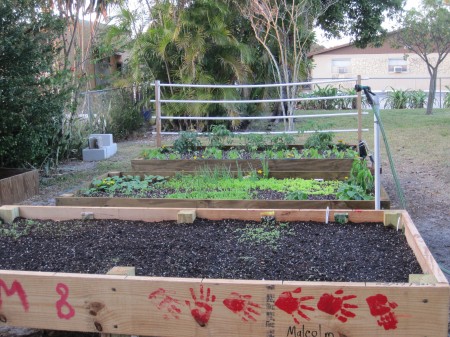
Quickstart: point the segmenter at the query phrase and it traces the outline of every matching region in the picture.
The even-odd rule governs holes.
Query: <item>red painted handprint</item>
[[[389,302],[386,296],[381,294],[379,294],[372,296],[368,297],[366,300],[369,306],[371,315],[375,317],[380,316],[377,320],[378,325],[383,327],[385,330],[396,329],[398,321],[396,316],[393,310],[398,306],[396,302]]]
[[[291,292],[283,292],[278,298],[275,303],[276,306],[287,313],[292,315],[293,319],[296,324],[300,324],[299,320],[294,316],[296,311],[298,315],[307,320],[311,320],[302,310],[314,311],[315,309],[312,307],[302,304],[303,301],[314,299],[314,296],[295,297],[291,294],[301,294],[301,289],[300,287]]]
[[[240,316],[242,320],[246,322],[249,320],[256,321],[255,315],[259,317],[260,313],[258,310],[261,306],[251,301],[251,295],[242,295],[236,292],[232,292],[230,298],[224,299],[223,303],[226,307],[234,313]]]
[[[151,293],[148,298],[150,299],[159,310],[163,310],[167,312],[163,314],[164,319],[168,319],[172,318],[179,319],[178,313],[179,315],[181,312],[180,306],[180,302],[172,297],[172,296],[168,294],[176,294],[171,291],[167,291],[163,288],[159,288],[159,289]]]
[[[211,291],[209,287],[206,293],[206,297],[205,297],[203,285],[200,285],[200,298],[198,301],[193,288],[190,288],[191,295],[194,302],[195,307],[191,309],[191,302],[188,300],[185,301],[186,305],[188,305],[191,310],[191,314],[198,324],[202,327],[206,326],[210,318],[212,311],[212,306],[208,304],[211,298],[211,303],[215,302],[216,297],[213,294],[211,297]]]
[[[356,297],[355,295],[339,296],[339,295],[343,295],[343,290],[337,290],[334,294],[338,296],[334,296],[333,294],[326,293],[322,295],[318,302],[317,306],[319,310],[328,314],[333,315],[342,322],[347,322],[348,318],[352,318],[356,316],[355,314],[347,309],[358,308],[358,306],[353,304],[343,303]]]

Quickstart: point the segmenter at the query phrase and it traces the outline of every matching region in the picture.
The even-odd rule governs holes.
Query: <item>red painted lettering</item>
[[[58,283],[56,287],[56,292],[60,295],[60,299],[56,303],[57,314],[60,319],[64,319],[68,320],[72,318],[75,314],[75,310],[74,309],[67,301],[69,293],[69,291],[68,286],[62,283]],[[63,312],[63,308],[66,308],[66,313]]]
[[[3,302],[2,297],[2,288],[7,297],[13,296],[11,295],[17,294],[21,302],[23,308],[25,312],[28,312],[29,306],[28,299],[27,301],[27,296],[21,284],[16,280],[14,280],[10,288],[9,289],[5,282],[1,279],[0,280],[0,310],[2,307]]]

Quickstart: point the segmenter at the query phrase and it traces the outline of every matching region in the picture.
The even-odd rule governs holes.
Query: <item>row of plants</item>
[[[206,146],[202,148],[202,144],[196,133],[188,132],[184,132],[180,134],[179,138],[175,140],[172,147],[163,146],[159,148],[144,149],[141,153],[141,158],[146,159],[167,159],[171,160],[180,159],[229,159],[233,160],[240,159],[293,159],[310,158],[314,159],[327,158],[334,158],[338,159],[347,158],[354,158],[358,157],[358,153],[352,149],[352,147],[343,142],[333,143],[333,139],[334,135],[330,133],[314,133],[307,139],[302,150],[292,146],[295,140],[293,136],[288,134],[283,134],[275,136],[271,136],[260,134],[252,134],[236,137],[221,125],[213,129],[212,133],[208,135],[208,141]],[[236,146],[229,146],[232,144],[236,144]],[[224,146],[228,146],[226,150]]]
[[[296,108],[302,110],[340,110],[357,109],[357,103],[356,98],[347,98],[343,97],[341,98],[326,99],[320,100],[316,100],[300,101]],[[301,93],[299,97],[304,98],[331,97],[356,95],[356,90],[353,88],[345,88],[341,86],[335,87],[331,85],[327,85],[323,87],[315,84],[315,89],[308,93]]]
[[[398,109],[404,109],[409,108],[416,109],[425,107],[427,102],[427,94],[422,90],[415,90],[417,91],[407,89],[405,90],[400,89],[396,90],[395,88],[391,87],[389,91],[386,94],[385,108]]]
[[[143,177],[130,175],[124,176],[114,176],[94,180],[89,188],[80,191],[81,196],[131,197],[136,198],[151,197],[179,199],[208,199],[241,200],[258,199],[265,195],[270,196],[266,199],[271,199],[272,192],[278,193],[276,199],[287,200],[329,199],[350,200],[372,200],[373,178],[365,162],[359,159],[355,159],[350,175],[345,181],[333,180],[329,181],[295,178],[280,179],[270,178],[267,164],[263,165],[262,169],[247,172],[238,171],[236,176],[227,168],[213,168],[205,167],[193,174],[178,174],[171,178],[161,176],[147,175]]]
[[[428,94],[424,90],[397,89],[390,87],[386,94],[384,105],[385,108],[396,109],[405,109],[409,108],[414,109],[426,108]],[[337,110],[356,109],[356,98],[332,98],[334,99],[329,99],[306,101],[299,102],[297,108],[301,110]],[[300,98],[330,97],[356,95],[355,89],[351,88],[335,87],[331,85],[327,85],[323,87],[316,85],[314,90],[309,93],[301,93]],[[450,107],[450,93],[447,93],[444,98],[444,107],[446,108]],[[450,91],[450,87],[446,85],[446,89]],[[363,96],[363,105],[365,100]]]

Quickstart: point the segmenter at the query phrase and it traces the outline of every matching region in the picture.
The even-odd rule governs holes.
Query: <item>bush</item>
[[[328,150],[332,145],[333,147],[333,140],[334,136],[332,133],[324,132],[318,132],[311,134],[306,141],[304,145],[304,149],[309,149],[313,148],[320,152],[322,152]]]
[[[197,137],[197,134],[192,132],[182,132],[179,138],[174,141],[173,146],[174,150],[180,153],[186,153],[193,152],[197,150],[197,148],[201,146],[201,143]]]
[[[116,93],[110,103],[109,120],[109,125],[106,129],[106,133],[112,133],[116,140],[126,139],[131,134],[142,127],[144,122],[144,118],[140,112],[138,107],[133,101],[132,93],[127,91],[126,89],[115,90]]]
[[[37,10],[32,2],[25,0],[1,0],[0,6],[0,167],[11,167],[40,166],[47,162],[52,161],[56,162],[64,149],[60,147],[61,142],[66,141],[66,136],[63,132],[63,126],[65,122],[64,109],[65,103],[68,99],[68,91],[64,89],[68,72],[62,72],[56,73],[53,69],[56,57],[59,53],[57,42],[64,29],[63,22],[56,17],[42,11]]]

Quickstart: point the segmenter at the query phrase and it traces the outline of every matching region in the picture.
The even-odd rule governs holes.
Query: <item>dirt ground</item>
[[[448,271],[450,270],[450,168],[449,159],[444,157],[434,159],[436,165],[424,165],[414,158],[403,158],[400,149],[394,149],[397,173],[407,201],[407,210],[434,257],[442,268]],[[64,184],[55,184],[51,182],[52,178],[46,178],[45,186],[41,187],[39,195],[25,201],[21,204],[38,205],[54,205],[56,197],[61,194],[75,191],[84,183],[92,179],[92,175],[84,174],[81,179],[75,180],[71,186]],[[154,144],[154,140],[148,138],[118,143],[118,153],[107,161],[112,161],[114,170],[131,170],[130,165],[124,166],[125,162],[137,157],[141,148],[150,146]],[[73,175],[83,171],[99,172],[99,167],[103,162],[90,162],[72,161],[60,166],[58,176]],[[390,196],[392,208],[401,208],[394,181],[390,171],[388,161],[384,158],[382,162],[383,169],[382,178],[382,184]],[[450,275],[446,274],[446,278],[450,280]],[[4,336],[0,328],[0,337]],[[14,334],[10,334],[7,336],[20,336]]]

